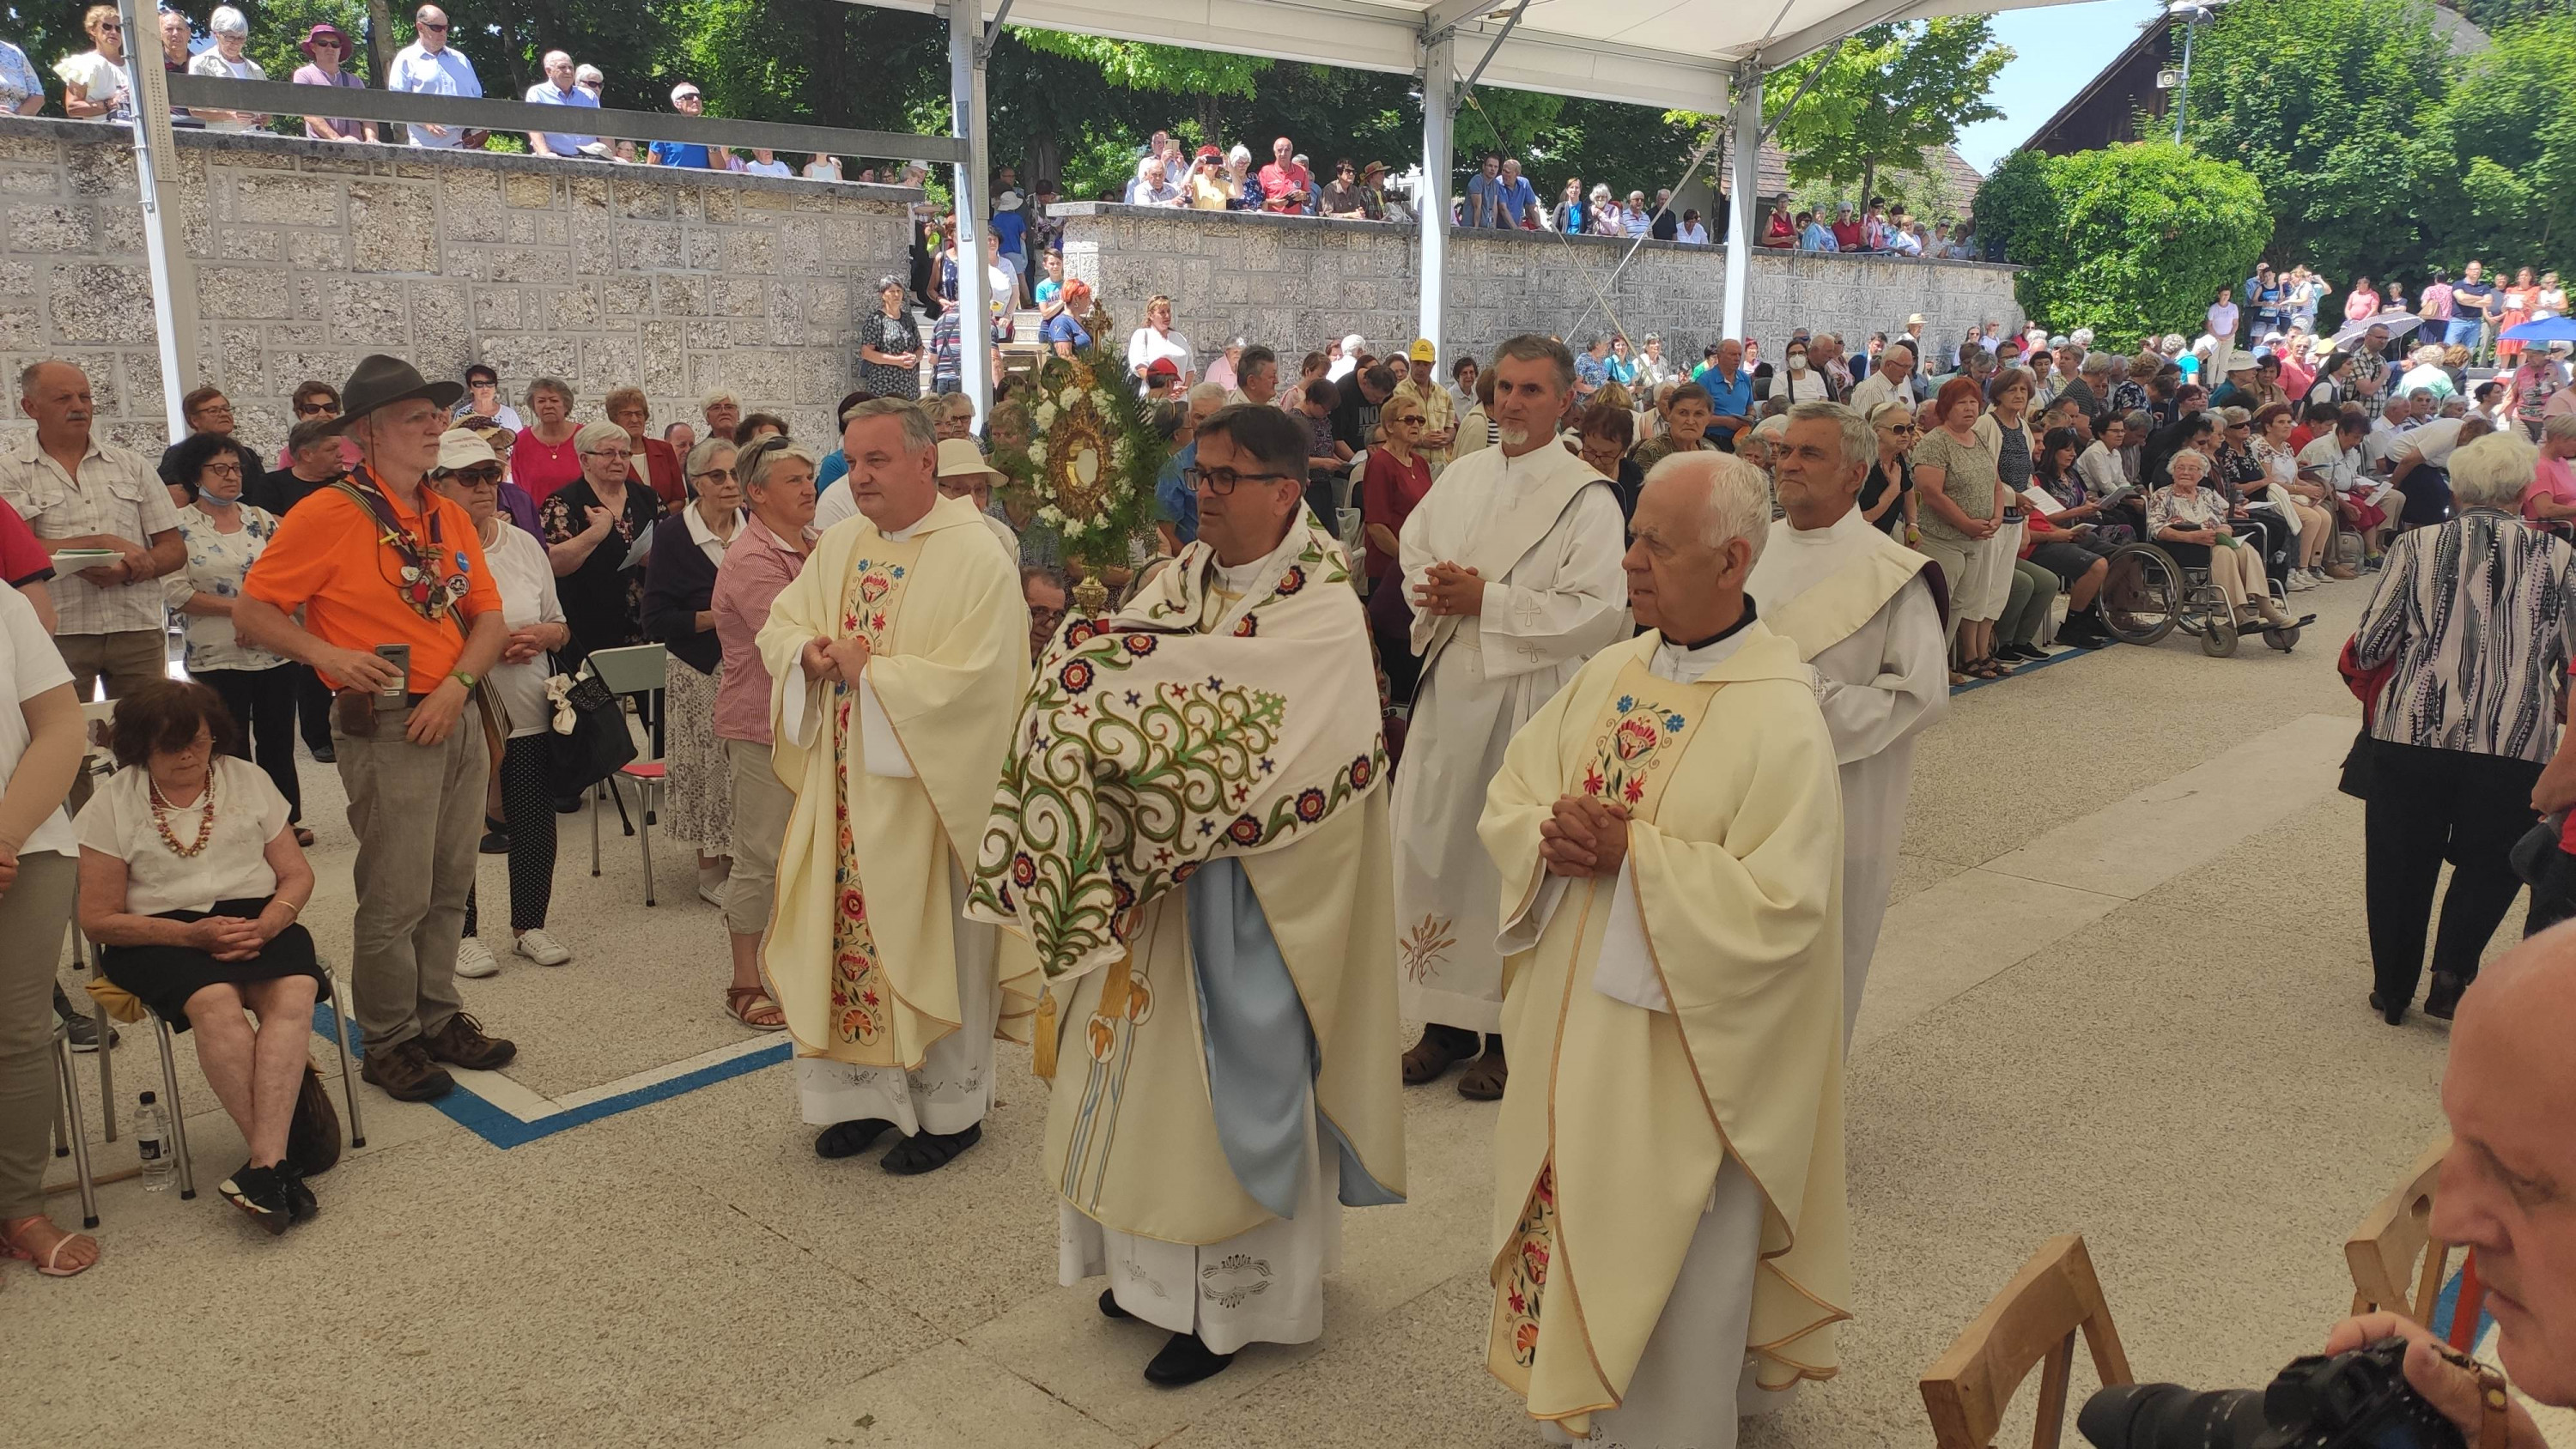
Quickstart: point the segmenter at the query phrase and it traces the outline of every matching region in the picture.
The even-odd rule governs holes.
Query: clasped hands
[[[191,926],[195,945],[219,961],[233,962],[256,958],[270,937],[256,918],[217,915],[202,918]]]
[[[801,652],[800,661],[805,677],[810,681],[855,684],[863,675],[872,653],[869,643],[865,638],[824,639],[819,637],[808,641]]]
[[[1620,869],[1627,850],[1630,815],[1626,808],[1584,796],[1561,796],[1540,826],[1542,862],[1550,874],[1573,878],[1615,875]]]
[[[1427,615],[1481,615],[1485,583],[1474,569],[1443,561],[1429,566],[1424,582],[1414,589],[1416,608]]]

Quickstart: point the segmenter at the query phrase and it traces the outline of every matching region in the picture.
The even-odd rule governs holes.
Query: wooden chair
[[[2135,1382],[2081,1235],[2064,1235],[2046,1242],[1927,1371],[1918,1384],[1940,1449],[1989,1449],[2013,1394],[2034,1366],[2044,1363],[2033,1449],[2056,1449],[2061,1440],[2076,1337],[2081,1332],[2102,1386]]]
[[[2431,1146],[2415,1164],[2404,1181],[2371,1209],[2343,1247],[2356,1292],[2351,1310],[2355,1315],[2381,1309],[2399,1313],[2429,1327],[2443,1284],[2451,1245],[2431,1236],[2429,1221],[2440,1165],[2451,1143],[2447,1135]],[[2415,1286],[2410,1297],[2405,1286],[2411,1278]]]

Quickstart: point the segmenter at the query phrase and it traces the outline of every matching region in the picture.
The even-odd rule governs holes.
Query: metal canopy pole
[[[978,0],[950,0],[945,13],[949,34],[952,104],[952,135],[967,146],[967,154],[956,163],[953,194],[959,278],[961,389],[974,403],[978,427],[989,416],[993,383],[990,286],[985,263],[987,154],[986,49]]]
[[[1454,145],[1454,31],[1443,31],[1426,44],[1422,86],[1424,118],[1422,163],[1423,187],[1415,199],[1420,213],[1419,336],[1433,343],[1444,363],[1450,361],[1443,336],[1446,277],[1446,248],[1451,219],[1450,200]]]
[[[136,162],[149,272],[153,294],[161,383],[169,437],[175,442],[188,435],[181,398],[199,382],[197,284],[193,263],[185,251],[184,238],[174,238],[177,160],[170,122],[170,109],[158,47],[158,14],[138,0],[119,0],[123,31],[127,39]]]
[[[1746,331],[1750,257],[1756,242],[1755,227],[1758,208],[1759,158],[1763,134],[1762,119],[1763,75],[1759,60],[1749,60],[1737,69],[1730,106],[1732,144],[1730,216],[1725,258],[1723,314],[1724,336],[1741,339]]]

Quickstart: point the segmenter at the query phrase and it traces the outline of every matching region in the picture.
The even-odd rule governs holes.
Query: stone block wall
[[[643,386],[657,420],[695,419],[704,392],[729,386],[749,409],[782,414],[798,437],[829,436],[834,404],[855,385],[858,322],[875,306],[874,281],[906,270],[911,189],[640,168],[493,153],[437,153],[276,137],[182,132],[178,138],[177,235],[197,268],[200,378],[230,395],[244,438],[271,456],[292,421],[287,395],[307,377],[341,384],[361,356],[379,350],[407,357],[431,377],[456,378],[471,360],[494,366],[511,401],[540,373],[568,379],[587,418],[613,386]],[[0,117],[0,363],[9,375],[38,358],[64,357],[88,371],[108,436],[155,452],[166,441],[150,280],[130,135],[95,123]]]
[[[1257,214],[1177,211],[1102,203],[1064,203],[1052,213],[1063,220],[1067,274],[1089,280],[1121,329],[1138,324],[1145,299],[1159,293],[1173,298],[1176,327],[1209,353],[1236,335],[1295,354],[1356,331],[1381,353],[1410,341],[1419,327],[1419,235],[1413,226]],[[1449,243],[1444,355],[1488,355],[1503,338],[1523,330],[1550,333],[1573,343],[1615,327],[1635,339],[1659,333],[1669,358],[1693,361],[1722,331],[1725,249],[1646,241],[1621,271],[1626,240],[1535,233],[1459,230]],[[1757,251],[1752,258],[1748,304],[1751,334],[1773,360],[1794,327],[1839,332],[1855,343],[1874,331],[1898,332],[1911,313],[1925,314],[1928,335],[1947,343],[1989,318],[2016,327],[2023,318],[2012,291],[2013,267],[1980,263]]]

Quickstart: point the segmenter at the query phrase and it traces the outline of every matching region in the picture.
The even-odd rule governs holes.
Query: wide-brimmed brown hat
[[[451,408],[464,395],[464,384],[453,380],[427,381],[411,363],[386,354],[371,354],[363,359],[342,387],[343,411],[336,430],[344,432],[358,420],[383,407],[414,398],[426,398],[442,409]]]

